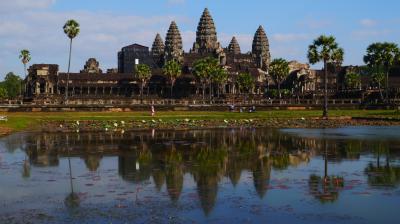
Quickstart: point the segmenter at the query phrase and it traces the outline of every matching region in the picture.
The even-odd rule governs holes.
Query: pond
[[[400,223],[399,209],[400,201],[400,127],[348,127],[335,129],[229,129],[174,131],[149,130],[145,132],[63,133],[18,133],[0,139],[0,223],[267,223]]]

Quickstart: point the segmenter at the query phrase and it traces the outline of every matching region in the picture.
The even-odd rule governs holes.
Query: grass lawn
[[[8,121],[0,121],[0,128],[7,129],[14,131],[18,131],[30,129],[34,129],[40,125],[40,123],[48,121],[64,121],[87,120],[140,120],[161,119],[166,120],[179,119],[183,119],[187,118],[197,120],[212,120],[235,119],[266,119],[279,118],[296,119],[322,116],[322,111],[316,110],[275,110],[273,111],[261,111],[254,113],[221,112],[189,111],[161,111],[157,112],[155,117],[151,117],[149,112],[26,112],[4,113],[0,113],[0,115],[5,115],[8,117]],[[400,114],[398,111],[390,110],[330,110],[328,114],[332,117],[343,116],[362,117],[369,118],[373,117],[382,118],[387,118],[391,117],[400,119]]]

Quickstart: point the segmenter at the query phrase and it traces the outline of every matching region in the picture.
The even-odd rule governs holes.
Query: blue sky
[[[223,46],[227,45],[233,35],[236,35],[243,52],[249,51],[254,33],[259,25],[263,25],[270,41],[272,58],[282,57],[288,60],[297,60],[301,62],[307,62],[306,56],[307,48],[314,38],[321,34],[335,35],[340,46],[345,50],[345,64],[362,64],[362,58],[368,45],[377,41],[390,41],[400,44],[400,16],[398,12],[400,8],[400,1],[392,0],[334,0],[282,0],[278,1],[260,0],[150,0],[144,1],[129,0],[0,0],[0,79],[10,70],[23,75],[23,68],[18,58],[19,50],[26,48],[32,51],[32,63],[54,63],[60,65],[61,70],[65,71],[68,57],[68,41],[62,31],[62,26],[67,19],[74,18],[81,23],[81,33],[74,41],[72,71],[80,71],[88,57],[96,57],[103,69],[117,67],[117,51],[127,44],[137,43],[150,46],[157,32],[164,36],[171,20],[176,20],[183,38],[185,51],[189,50],[195,39],[196,26],[204,8],[208,7],[216,24],[219,40]]]

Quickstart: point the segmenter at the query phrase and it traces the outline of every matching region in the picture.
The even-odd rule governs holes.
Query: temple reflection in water
[[[202,130],[166,132],[160,131],[117,133],[46,133],[21,135],[4,139],[8,149],[23,148],[29,158],[29,162],[33,167],[58,166],[61,159],[65,159],[69,155],[73,158],[80,158],[86,165],[88,171],[98,171],[101,167],[101,160],[107,157],[117,157],[118,163],[115,168],[122,179],[127,182],[134,184],[139,184],[145,182],[151,182],[158,191],[165,191],[174,203],[178,202],[184,188],[186,175],[190,177],[195,181],[200,205],[206,215],[213,209],[217,200],[219,184],[225,179],[230,181],[234,187],[240,183],[243,171],[251,173],[255,192],[261,199],[267,196],[270,185],[272,171],[279,171],[309,163],[316,156],[322,156],[325,161],[325,170],[310,176],[309,193],[322,202],[334,202],[339,196],[339,192],[347,180],[329,171],[330,164],[351,160],[358,160],[363,153],[373,153],[377,160],[364,169],[371,187],[398,187],[400,183],[400,166],[396,163],[391,162],[393,158],[398,157],[398,146],[387,141],[383,142],[348,139],[337,140],[295,136],[271,129],[223,129],[212,131]]]

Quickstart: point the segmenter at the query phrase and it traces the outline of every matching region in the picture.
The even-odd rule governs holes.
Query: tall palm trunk
[[[383,103],[383,101],[384,99],[382,90],[381,85],[382,84],[378,83],[378,87],[380,95],[380,98]]]
[[[280,82],[278,82],[278,93],[279,101],[281,99],[281,95]]]
[[[142,80],[141,84],[141,88],[140,92],[141,96],[141,104],[143,104],[143,93],[144,81]]]
[[[389,103],[389,68],[387,65],[386,70],[386,100],[387,102],[385,103]]]
[[[72,48],[72,38],[70,38],[70,41],[69,56],[68,68],[67,73],[67,81],[65,93],[65,102],[67,105],[68,101],[68,97],[69,87],[70,69],[71,60]]]
[[[24,88],[25,90],[24,79],[26,79],[27,75],[26,63],[24,63],[24,73],[25,75],[23,80],[22,78],[20,89],[20,93],[22,100],[23,103],[23,94],[22,96],[23,92],[22,89]]]
[[[171,83],[170,94],[171,100],[173,97],[173,92],[174,82],[172,81]]]
[[[328,79],[327,81],[328,77],[327,62],[328,61],[324,60],[324,100],[323,113],[323,117],[326,118],[328,117]]]
[[[205,82],[203,82],[202,85],[202,96],[204,102],[205,99]]]
[[[212,98],[212,83],[210,80],[209,85],[209,99],[211,102]]]

